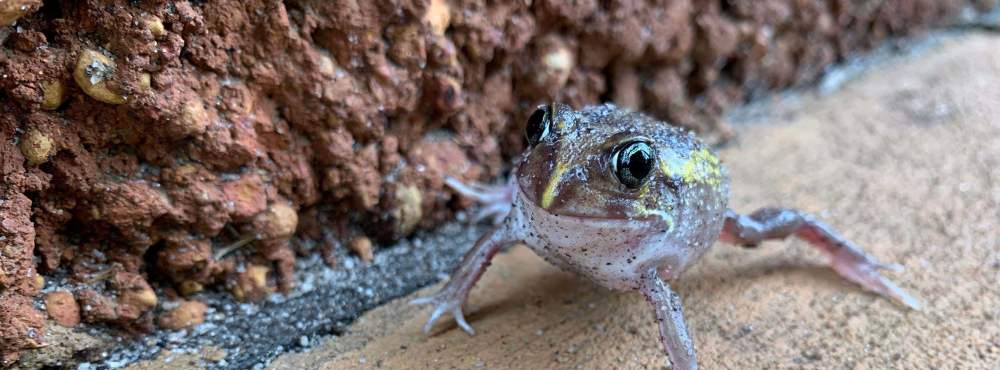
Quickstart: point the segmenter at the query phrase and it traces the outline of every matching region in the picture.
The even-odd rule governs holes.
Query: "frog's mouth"
[[[628,224],[634,227],[642,227],[655,228],[665,225],[668,230],[673,228],[673,220],[669,215],[661,212],[650,212],[645,214],[635,215],[630,215],[625,213],[614,215],[601,215],[587,214],[571,211],[553,212],[530,198],[524,190],[521,184],[517,184],[517,198],[520,199],[520,203],[531,207],[533,213],[540,213],[550,217],[567,218],[584,222],[591,223],[607,224],[613,227],[620,227],[624,224]]]

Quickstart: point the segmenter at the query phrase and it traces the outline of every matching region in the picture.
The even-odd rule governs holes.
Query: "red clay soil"
[[[443,190],[442,173],[480,180],[499,175],[523,146],[520,133],[525,114],[536,104],[556,100],[579,106],[605,100],[642,110],[721,139],[729,134],[715,119],[727,107],[757,95],[815,79],[827,65],[893,37],[954,22],[964,10],[993,8],[993,0],[792,1],[576,1],[495,2],[415,1],[95,1],[0,0],[0,219],[0,364],[15,361],[19,350],[35,347],[46,322],[32,304],[46,276],[67,275],[84,322],[112,324],[135,330],[155,329],[156,285],[169,297],[219,285],[248,300],[288,286],[296,254],[316,253],[339,243],[290,245],[292,233],[309,240],[346,240],[362,234],[384,242],[442,222],[460,203]]]

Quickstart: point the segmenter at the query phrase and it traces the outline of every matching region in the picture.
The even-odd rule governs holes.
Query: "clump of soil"
[[[536,104],[556,100],[578,106],[610,100],[722,139],[729,133],[714,120],[724,108],[766,92],[813,80],[828,65],[889,38],[954,21],[966,9],[989,9],[995,1],[925,0],[807,2],[786,0],[669,1],[661,4],[637,1],[552,1],[483,3],[437,0],[405,2],[303,1],[59,1],[9,0],[0,5],[0,275],[0,362],[10,364],[21,350],[37,346],[45,320],[32,301],[44,283],[40,276],[67,272],[82,321],[143,331],[197,321],[170,318],[155,290],[172,301],[214,285],[249,300],[289,288],[296,254],[328,253],[343,240],[369,240],[368,247],[438,224],[464,203],[443,190],[442,174],[482,180],[499,175],[523,146],[520,132],[526,115]],[[74,323],[71,305],[61,296],[58,322]],[[292,245],[292,239],[323,241]]]

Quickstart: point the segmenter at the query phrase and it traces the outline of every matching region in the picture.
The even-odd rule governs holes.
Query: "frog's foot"
[[[660,339],[671,361],[673,370],[692,370],[697,368],[695,352],[693,342],[688,333],[684,320],[681,299],[659,275],[655,269],[651,269],[643,277],[640,289],[652,307],[659,325]]]
[[[496,253],[505,246],[516,241],[516,237],[509,226],[503,225],[495,228],[481,237],[476,243],[474,247],[468,251],[463,260],[446,285],[439,291],[433,295],[414,299],[408,303],[415,305],[431,304],[434,309],[423,329],[425,333],[429,332],[435,321],[445,313],[451,313],[457,325],[472,336],[475,332],[465,319],[462,308],[470,292]]]
[[[511,183],[501,186],[485,186],[476,184],[468,185],[455,178],[447,175],[444,180],[445,184],[463,196],[473,199],[482,204],[482,208],[479,209],[474,217],[474,221],[477,222],[487,218],[491,218],[494,224],[500,224],[509,213],[512,205],[514,185]]]
[[[859,247],[837,233],[834,229],[818,220],[814,216],[798,210],[783,208],[763,208],[749,215],[740,215],[731,210],[727,211],[725,224],[720,240],[749,247],[755,247],[765,239],[780,239],[793,235],[808,242],[829,257],[831,261],[831,267],[843,277],[879,294],[894,300],[915,310],[919,310],[920,304],[916,299],[901,289],[897,285],[880,274],[878,270],[902,271],[902,267],[897,264],[882,264]]]
[[[434,310],[423,327],[424,333],[429,333],[434,324],[444,313],[448,312],[452,315],[458,326],[470,335],[474,335],[475,331],[467,322],[462,311],[462,307],[466,299],[468,292],[455,291],[461,289],[449,289],[451,286],[447,286],[432,296],[418,298],[411,300],[408,304],[415,305],[421,305],[428,304],[434,307]]]

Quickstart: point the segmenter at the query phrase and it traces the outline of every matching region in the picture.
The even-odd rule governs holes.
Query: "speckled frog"
[[[918,302],[878,272],[882,269],[900,270],[898,265],[882,264],[811,215],[792,208],[765,208],[745,216],[728,209],[729,179],[717,156],[693,134],[640,114],[605,104],[576,111],[559,103],[539,107],[529,117],[525,132],[529,146],[508,185],[500,187],[470,186],[449,177],[445,182],[457,192],[484,204],[479,217],[492,217],[497,226],[477,241],[447,284],[435,295],[414,300],[413,304],[430,304],[435,308],[423,330],[428,331],[441,314],[450,313],[461,328],[472,335],[474,331],[464,318],[462,308],[471,289],[499,249],[521,241],[549,262],[614,290],[639,290],[650,304],[659,327],[661,341],[675,369],[693,369],[697,367],[693,343],[684,322],[680,297],[669,286],[718,239],[751,248],[766,239],[779,239],[794,235],[806,241],[829,257],[832,268],[842,276],[916,310]]]

